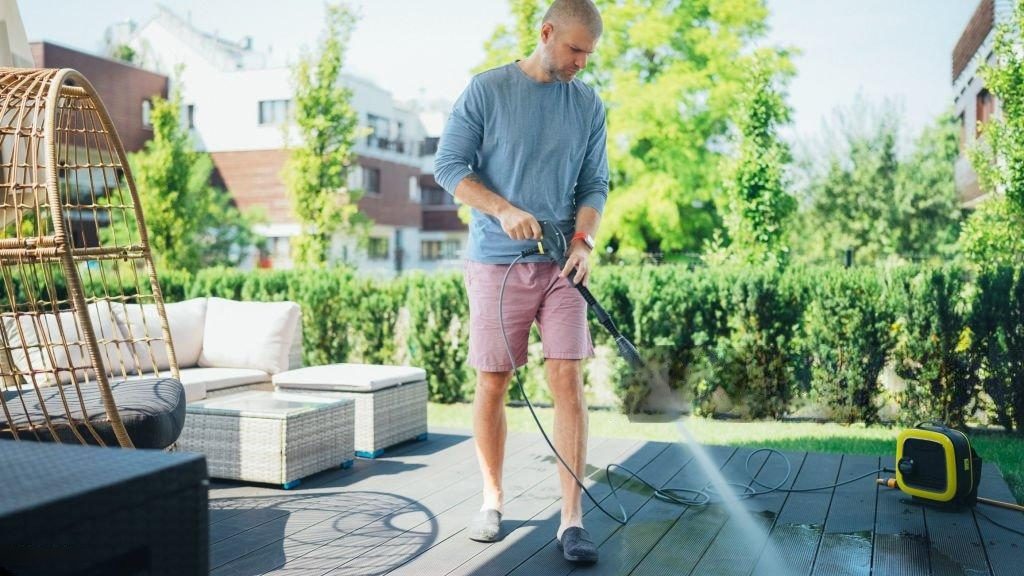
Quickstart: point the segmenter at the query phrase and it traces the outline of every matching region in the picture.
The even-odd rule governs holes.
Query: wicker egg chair
[[[137,193],[121,141],[95,90],[83,76],[74,70],[0,68],[0,287],[0,321],[0,438],[146,448],[167,448],[177,439],[184,421],[185,400]]]

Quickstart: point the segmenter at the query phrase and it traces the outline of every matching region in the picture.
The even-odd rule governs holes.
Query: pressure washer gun
[[[577,289],[581,294],[591,310],[593,310],[599,322],[615,340],[620,356],[634,369],[638,369],[643,365],[638,350],[626,337],[621,334],[610,317],[586,286],[581,283],[577,284],[572,281],[573,272],[566,278],[570,285]],[[564,268],[567,257],[568,243],[565,236],[555,224],[549,221],[540,221],[542,232],[542,238],[537,243],[537,247],[523,251],[522,256],[538,254],[551,258],[560,268]]]

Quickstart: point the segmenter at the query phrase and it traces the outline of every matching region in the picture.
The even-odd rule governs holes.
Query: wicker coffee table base
[[[210,477],[281,485],[285,490],[297,486],[301,478],[330,468],[351,466],[354,458],[354,440],[355,402],[349,399],[333,398],[318,398],[317,405],[303,409],[281,407],[276,410],[272,403],[262,407],[258,404],[303,397],[295,394],[275,392],[253,391],[192,404],[187,407],[185,426],[176,446],[178,450],[206,454]]]

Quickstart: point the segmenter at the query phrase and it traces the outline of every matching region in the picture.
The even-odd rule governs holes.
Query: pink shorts
[[[509,272],[503,299],[504,328],[517,366],[526,365],[528,340],[531,326],[536,320],[540,334],[545,358],[560,359],[580,359],[593,357],[594,353],[587,320],[587,304],[579,292],[568,283],[567,279],[559,277],[560,269],[555,263],[518,263]],[[508,266],[465,261],[464,278],[467,290],[470,310],[469,364],[478,370],[490,372],[502,372],[511,370],[508,352],[502,334],[498,314],[499,291]]]

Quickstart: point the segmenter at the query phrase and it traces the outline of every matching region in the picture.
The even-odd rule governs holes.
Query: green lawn
[[[742,445],[746,447],[769,447],[784,450],[876,455],[894,454],[899,428],[854,426],[831,424],[770,422],[745,422],[690,418],[685,421],[687,427],[700,443],[714,445]],[[1024,503],[1024,437],[997,433],[971,433],[972,444],[984,460],[998,465],[1019,503]],[[648,423],[632,422],[624,415],[607,411],[591,411],[590,416],[590,434],[594,436],[669,441],[680,441],[680,432],[674,423]],[[446,405],[430,403],[427,414],[431,426],[471,429],[471,404]],[[508,407],[507,414],[509,431],[536,432],[536,427],[526,407]],[[554,410],[542,407],[537,413],[546,429],[550,431]]]

